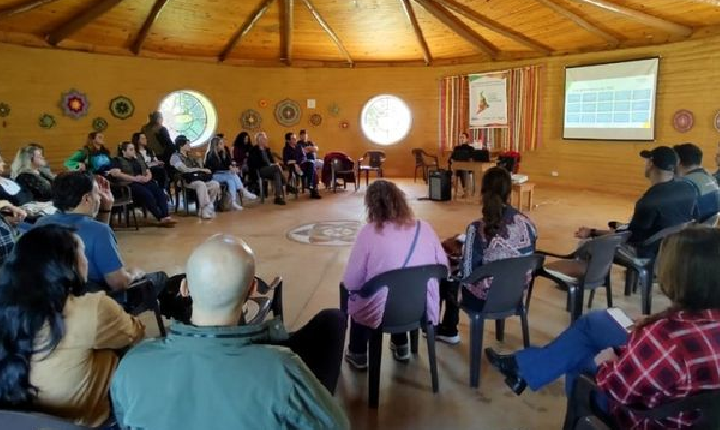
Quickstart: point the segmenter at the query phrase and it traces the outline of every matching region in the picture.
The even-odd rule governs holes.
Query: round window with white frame
[[[364,106],[361,115],[361,127],[363,132],[368,139],[377,144],[386,146],[395,144],[404,138],[409,132],[412,120],[412,116],[409,108],[405,102],[398,97],[388,94],[381,94],[370,99]]]
[[[163,116],[163,125],[168,129],[170,136],[173,140],[179,135],[185,135],[188,139],[191,146],[198,146],[203,144],[215,135],[218,121],[216,109],[209,99],[200,92],[189,90],[181,90],[170,93],[161,101],[159,109]]]

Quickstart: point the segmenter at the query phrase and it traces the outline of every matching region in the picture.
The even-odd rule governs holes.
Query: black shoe
[[[287,185],[286,188],[286,192],[289,193],[293,194],[297,194],[297,188],[289,185]]]
[[[517,362],[513,354],[505,355],[499,354],[491,348],[486,348],[485,351],[486,356],[491,365],[500,371],[505,377],[505,384],[517,395],[521,395],[527,386],[526,381],[521,378],[518,374]]]
[[[286,205],[286,203],[283,198],[277,197],[274,200],[274,204],[279,205]]]
[[[310,193],[310,198],[313,199],[321,199],[322,197],[317,190],[313,189]]]

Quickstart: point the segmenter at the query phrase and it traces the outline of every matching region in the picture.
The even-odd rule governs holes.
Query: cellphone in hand
[[[608,314],[624,329],[629,332],[631,332],[634,326],[634,321],[623,311],[619,308],[613,307],[607,309]]]

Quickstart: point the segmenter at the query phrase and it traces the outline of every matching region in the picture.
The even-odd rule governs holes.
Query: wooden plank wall
[[[443,68],[399,67],[354,69],[246,68],[203,63],[120,57],[0,45],[0,101],[11,104],[11,116],[0,119],[0,151],[8,161],[21,144],[37,140],[46,146],[48,159],[56,170],[69,152],[81,146],[95,116],[108,118],[107,141],[113,145],[130,137],[146,120],[145,115],[154,109],[167,92],[184,88],[197,90],[205,94],[214,102],[219,114],[219,130],[231,136],[240,131],[239,116],[242,110],[252,108],[260,111],[273,148],[280,150],[285,129],[273,119],[273,105],[288,96],[304,105],[307,98],[316,98],[317,109],[304,109],[303,118],[294,130],[307,127],[323,151],[342,150],[356,157],[366,150],[378,148],[364,137],[359,126],[360,112],[365,101],[378,93],[393,93],[406,100],[413,112],[413,126],[407,138],[397,145],[385,149],[388,153],[387,174],[395,176],[412,176],[413,164],[409,149],[420,146],[430,152],[437,152],[438,122],[438,82],[443,75],[496,70],[538,63],[545,67],[545,88],[543,98],[543,139],[541,149],[524,156],[522,168],[536,182],[635,194],[646,187],[638,152],[653,143],[601,142],[568,142],[561,139],[562,103],[565,66],[637,58],[657,55],[661,57],[657,121],[657,142],[672,144],[683,141],[695,141],[708,153],[706,164],[712,168],[716,142],[720,139],[711,122],[720,107],[720,37],[659,46],[563,57],[552,57],[525,62],[469,64]],[[79,120],[63,117],[57,105],[61,92],[74,87],[87,93],[91,103],[90,115]],[[110,117],[108,101],[116,95],[127,95],[135,101],[136,115],[124,121]],[[672,128],[672,115],[678,108],[695,111],[695,128],[685,135]],[[37,119],[44,111],[56,115],[58,126],[47,131],[38,127]],[[320,127],[309,126],[308,119],[313,112],[324,116]],[[329,116],[326,106],[336,102],[342,110],[338,117]],[[261,97],[271,102],[267,108],[257,106]],[[350,129],[341,129],[339,123],[344,120],[350,121]],[[556,170],[560,176],[550,176]]]

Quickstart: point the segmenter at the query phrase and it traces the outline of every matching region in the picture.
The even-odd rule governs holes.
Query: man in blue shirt
[[[57,214],[40,218],[35,225],[60,224],[74,228],[85,244],[85,252],[88,263],[88,286],[90,290],[107,290],[117,292],[126,290],[136,281],[145,277],[151,284],[157,294],[163,289],[167,276],[164,272],[158,272],[146,274],[139,270],[128,271],[123,264],[114,233],[107,223],[114,200],[105,179],[96,179],[85,172],[64,172],[56,177],[53,184],[53,203],[58,210]],[[103,222],[94,219],[98,214]],[[98,181],[102,181],[102,187],[98,185]]]
[[[636,203],[631,221],[625,229],[609,230],[597,230],[582,226],[574,235],[581,240],[596,236],[613,233],[617,231],[626,230],[631,233],[626,245],[621,251],[632,257],[648,258],[656,255],[658,244],[648,247],[639,246],[647,239],[664,229],[682,224],[691,221],[697,217],[697,193],[695,187],[687,181],[675,181],[674,172],[678,163],[678,156],[672,148],[665,146],[659,146],[650,151],[641,151],[640,156],[646,160],[645,169],[645,176],[650,181],[651,186]]]
[[[714,177],[702,167],[703,154],[701,149],[697,146],[691,143],[684,143],[673,147],[679,158],[678,176],[692,183],[696,188],[698,195],[698,214],[697,221],[702,223],[716,218],[719,210],[719,187]]]

